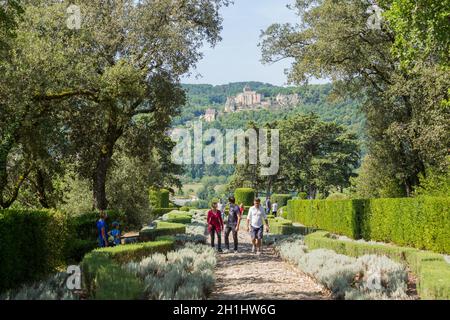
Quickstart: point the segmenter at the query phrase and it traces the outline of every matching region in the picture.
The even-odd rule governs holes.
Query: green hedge
[[[170,235],[182,234],[186,232],[186,227],[184,224],[167,222],[163,221],[158,221],[156,228],[145,227],[140,231],[139,236],[140,241],[154,241],[158,237]]]
[[[281,207],[279,211],[281,211],[280,217],[285,218],[283,219],[288,219],[288,207],[286,206],[282,206],[284,207]]]
[[[186,206],[182,206],[178,209],[181,211],[189,212],[190,210],[190,208]]]
[[[172,213],[172,212],[167,214],[167,222],[177,223],[186,224],[190,224],[192,219],[192,216],[188,214]]]
[[[357,257],[368,254],[385,255],[394,260],[408,266],[417,277],[417,289],[419,294],[422,299],[450,299],[450,265],[444,259],[442,255],[431,252],[422,251],[412,248],[378,244],[371,244],[362,242],[338,240],[330,238],[330,234],[325,231],[319,231],[305,236],[305,242],[309,249],[314,249],[325,248],[333,250],[341,254]]]
[[[308,197],[306,192],[298,192],[297,197],[300,199],[306,200]]]
[[[98,247],[98,232],[96,224],[99,219],[99,211],[93,211],[91,212],[86,212],[69,218],[68,229],[69,238],[66,247],[66,261],[69,263],[79,263],[85,254]],[[127,221],[125,213],[122,211],[115,211],[109,210],[104,212],[109,216],[106,221],[108,226],[108,230],[111,230],[111,226],[112,222],[117,221],[120,223],[120,231],[127,227]]]
[[[371,239],[377,241],[392,242],[402,246],[411,246],[416,248],[430,250],[445,253],[450,253],[450,198],[417,197],[417,198],[383,199],[373,199],[367,202],[361,220],[361,231],[363,239]]]
[[[149,191],[149,198],[150,204],[152,208],[168,208],[170,207],[170,203],[169,198],[170,198],[170,194],[169,190],[164,189],[160,189],[150,188]]]
[[[279,208],[287,205],[288,200],[292,199],[292,196],[288,194],[274,194],[271,196],[271,200],[272,204],[276,202],[277,202]]]
[[[251,188],[238,188],[237,190],[236,188],[234,195],[236,202],[237,205],[240,205],[242,203],[246,206],[253,206],[254,201],[255,197],[255,190]]]
[[[91,212],[86,212],[75,216],[71,216],[69,222],[69,233],[74,237],[78,239],[87,240],[96,240],[98,237],[98,233],[96,224],[100,217],[98,211],[93,211]],[[111,223],[117,220],[120,224],[121,231],[127,226],[127,221],[125,213],[126,212],[109,210],[104,212],[108,215],[106,222],[110,231]]]
[[[65,262],[66,246],[68,234],[68,223],[67,216],[59,211],[51,210],[0,210],[0,292],[9,289],[16,288],[25,282],[39,280],[44,276],[54,271],[58,267],[64,265]]]
[[[152,242],[133,244],[95,250],[85,256],[81,264],[83,285],[90,299],[107,300],[134,300],[140,298],[145,289],[144,285],[139,279],[122,268],[121,265],[129,262],[142,260],[145,257],[155,253],[166,253],[174,248],[174,241],[165,239],[156,242]]]
[[[289,200],[288,205],[288,218],[304,225],[326,230],[335,233],[345,235],[354,239],[365,238],[363,239],[387,242],[392,242],[398,245],[407,246],[444,253],[450,253],[450,198],[420,197],[416,198],[381,199],[359,200]]]
[[[311,228],[306,227],[302,226],[293,225],[292,221],[279,217],[273,218],[275,217],[268,217],[268,220],[271,234],[287,235],[294,234],[303,234],[303,235],[307,234],[311,232]]]
[[[152,208],[151,211],[152,216],[156,218],[163,216],[165,214],[170,212],[174,210],[174,208]]]
[[[288,219],[302,224],[306,226],[325,230],[339,234],[342,234],[355,239],[360,238],[360,231],[359,216],[364,208],[365,200],[288,200]]]

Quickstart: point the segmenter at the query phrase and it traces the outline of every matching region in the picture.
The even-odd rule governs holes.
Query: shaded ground
[[[328,295],[322,286],[296,268],[283,261],[277,256],[272,247],[263,247],[263,255],[257,256],[251,252],[251,240],[249,234],[242,229],[239,233],[239,253],[234,253],[220,254],[218,257],[218,264],[216,268],[216,286],[215,290],[210,297],[210,299],[222,300],[237,299],[241,300],[252,299],[274,299],[297,300],[328,299]],[[230,234],[230,244],[232,248],[232,237]]]

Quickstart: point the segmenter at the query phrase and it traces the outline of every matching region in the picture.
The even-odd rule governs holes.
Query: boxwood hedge
[[[253,206],[253,204],[255,197],[255,190],[251,188],[239,188],[235,190],[234,197],[235,195],[236,204],[240,205],[242,203],[246,206]]]
[[[278,208],[280,208],[287,205],[288,200],[292,199],[292,196],[289,194],[274,194],[272,195],[271,196],[271,202],[274,203],[276,202],[278,204]]]
[[[299,222],[305,225],[348,236],[354,239],[364,238],[366,240],[371,240],[394,243],[403,246],[409,246],[444,253],[450,253],[450,198],[428,197],[418,197],[416,198],[379,199],[355,200],[289,200],[288,205],[288,218],[293,221]]]
[[[170,198],[170,194],[169,190],[164,189],[160,189],[150,188],[149,191],[149,198],[150,204],[152,208],[168,208],[170,207],[170,203],[169,198]]]
[[[68,235],[68,220],[66,215],[56,210],[0,210],[0,291],[14,288],[25,282],[38,280],[48,274],[55,271],[57,267],[64,265],[65,261],[65,248]]]
[[[144,291],[144,285],[136,277],[125,270],[120,266],[131,261],[138,261],[154,253],[165,253],[174,249],[174,241],[169,239],[165,239],[154,242],[150,242],[118,246],[114,247],[98,249],[91,252],[86,255],[81,263],[83,284],[89,298],[103,300],[130,300],[139,299]]]
[[[186,227],[184,224],[167,222],[163,221],[158,221],[155,228],[149,227],[145,227],[140,231],[139,236],[140,241],[154,241],[158,237],[170,235],[182,234],[186,232]]]

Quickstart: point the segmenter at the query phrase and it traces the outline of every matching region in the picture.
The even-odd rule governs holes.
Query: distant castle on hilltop
[[[243,92],[235,96],[228,97],[225,106],[224,112],[227,113],[267,108],[281,108],[294,106],[299,103],[299,98],[298,94],[294,94],[288,95],[279,94],[274,98],[269,97],[267,98],[263,97],[263,95],[251,90],[251,89],[248,85],[244,87]]]

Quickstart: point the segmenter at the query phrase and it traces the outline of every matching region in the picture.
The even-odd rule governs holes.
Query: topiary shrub
[[[167,222],[163,221],[158,221],[155,227],[145,227],[140,231],[139,236],[140,241],[154,241],[157,237],[171,235],[181,234],[186,233],[186,227],[184,224]]]
[[[169,190],[164,189],[160,189],[150,188],[149,192],[149,196],[150,204],[152,208],[168,208],[170,207],[170,203],[169,198],[170,198],[170,194]]]
[[[239,188],[235,190],[234,196],[236,200],[236,204],[240,205],[242,203],[246,206],[253,206],[253,204],[255,197],[255,190],[251,188]]]
[[[173,213],[169,213],[167,214],[166,215],[166,220],[164,221],[175,223],[187,224],[191,223],[192,217],[191,215],[185,214]]]
[[[67,216],[60,211],[52,210],[0,210],[0,292],[9,289],[16,288],[25,282],[29,282],[42,279],[45,276],[55,271],[57,267],[65,264],[66,245],[68,236],[68,223]]]
[[[278,208],[282,207],[287,205],[288,200],[292,199],[292,196],[288,194],[274,194],[271,196],[271,200],[272,204],[276,202],[278,204]]]
[[[154,218],[158,218],[174,210],[174,208],[152,208],[151,211],[151,213]]]
[[[174,245],[174,241],[167,239],[159,241],[126,245],[97,249],[86,255],[81,263],[83,284],[84,288],[91,299],[107,300],[132,300],[142,298],[144,287],[143,283],[132,274],[122,267],[123,264],[135,261],[139,261],[145,257],[155,253],[165,253],[173,249]]]
[[[299,199],[306,200],[307,198],[307,193],[305,192],[298,192],[297,197]]]
[[[177,210],[188,212],[190,211],[190,208],[186,206],[183,206],[181,207]]]

